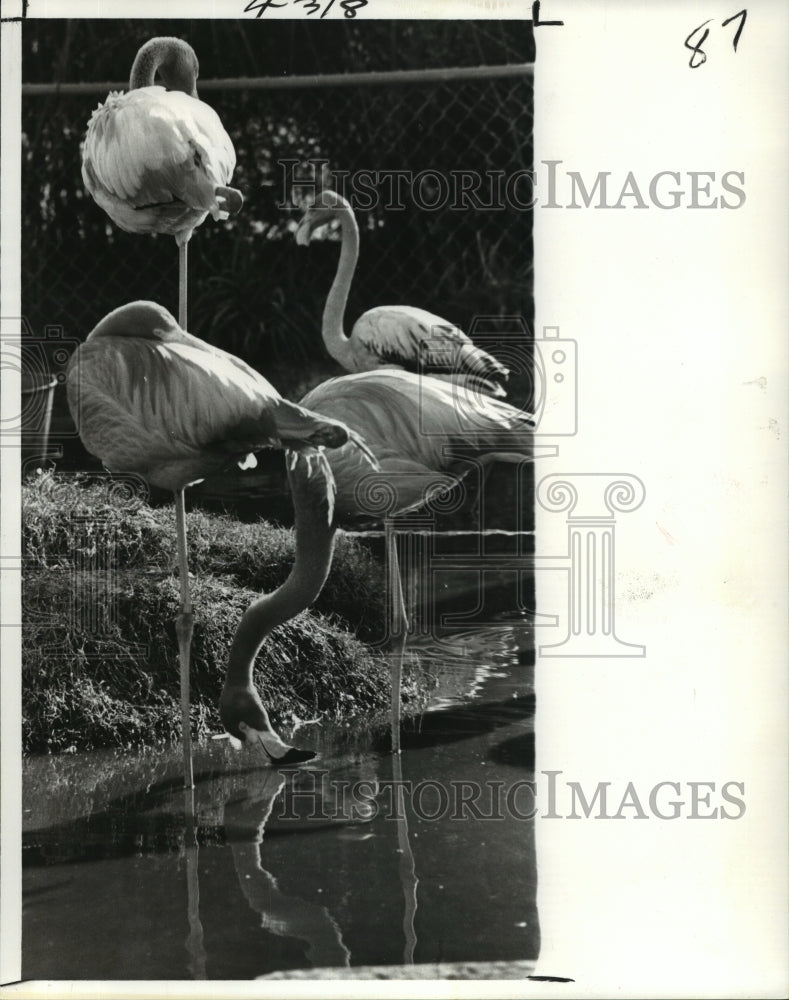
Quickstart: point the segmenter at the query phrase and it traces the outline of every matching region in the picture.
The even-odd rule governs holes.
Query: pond
[[[183,791],[179,751],[105,752],[30,758],[24,764],[23,909],[22,975],[26,979],[253,979],[281,971],[369,965],[536,959],[539,947],[534,836],[528,785],[534,770],[534,634],[523,618],[500,616],[496,623],[442,639],[416,638],[409,647],[436,670],[437,686],[427,710],[404,721],[401,757],[392,756],[387,725],[308,726],[297,737],[320,752],[306,767],[276,770],[250,750],[234,751],[224,739],[195,748],[195,789]]]

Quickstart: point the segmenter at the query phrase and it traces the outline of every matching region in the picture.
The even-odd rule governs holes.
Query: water
[[[254,751],[236,752],[223,740],[196,749],[194,794],[181,788],[182,763],[177,751],[113,752],[30,759],[24,769],[23,903],[23,978],[31,979],[251,979],[282,970],[379,964],[535,959],[539,948],[533,822],[526,818],[530,804],[527,781],[533,777],[533,649],[531,632],[521,622],[502,622],[464,635],[432,651],[423,643],[419,654],[432,660],[439,680],[429,710],[404,722],[402,758],[389,754],[386,728],[304,728],[296,739],[321,751],[313,765],[280,772],[265,765]]]

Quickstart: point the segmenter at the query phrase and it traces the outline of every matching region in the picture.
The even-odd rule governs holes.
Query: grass
[[[178,609],[178,585],[172,571],[175,544],[172,508],[152,509],[141,498],[114,492],[107,483],[47,474],[23,485],[23,609],[23,731],[25,752],[155,744],[180,736],[177,647],[173,621]],[[380,625],[383,613],[382,569],[355,540],[340,537],[331,577],[318,605],[274,630],[257,659],[256,682],[273,717],[281,723],[321,715],[334,719],[385,710],[389,695],[387,664],[347,630],[349,626],[371,636]],[[221,730],[216,707],[223,682],[228,647],[241,614],[259,592],[272,590],[285,579],[293,559],[293,533],[267,524],[243,525],[230,517],[193,512],[188,515],[195,624],[192,663],[192,728],[197,739]]]
[[[175,525],[173,507],[151,508],[143,498],[91,477],[60,476],[46,473],[23,486],[23,551],[30,565],[42,568],[73,565],[81,559],[92,559],[97,552],[113,550],[117,565],[149,571],[171,572],[176,560]],[[256,592],[271,592],[285,580],[296,555],[293,532],[264,522],[246,525],[229,516],[195,510],[186,515],[190,573],[197,577],[209,574]],[[383,568],[361,544],[338,531],[331,573],[314,608],[341,618],[363,639],[373,639],[383,634],[385,615]]]

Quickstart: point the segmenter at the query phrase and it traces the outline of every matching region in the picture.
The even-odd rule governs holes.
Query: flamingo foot
[[[318,756],[315,751],[299,749],[285,744],[274,731],[263,731],[252,728],[242,721],[238,726],[243,735],[247,744],[257,744],[261,747],[271,764],[276,766],[302,764],[314,759]]]

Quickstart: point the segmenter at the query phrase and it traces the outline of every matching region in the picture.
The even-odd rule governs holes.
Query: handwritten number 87
[[[705,27],[713,19],[708,19],[688,35],[684,44],[692,53],[689,63],[690,68],[697,68],[706,62],[707,56],[702,47],[709,35],[709,29]],[[726,26],[736,19],[741,18],[733,39],[733,47],[735,52],[747,18],[747,10],[743,9],[722,22],[722,26]],[[704,29],[698,41],[692,43],[693,37]]]

